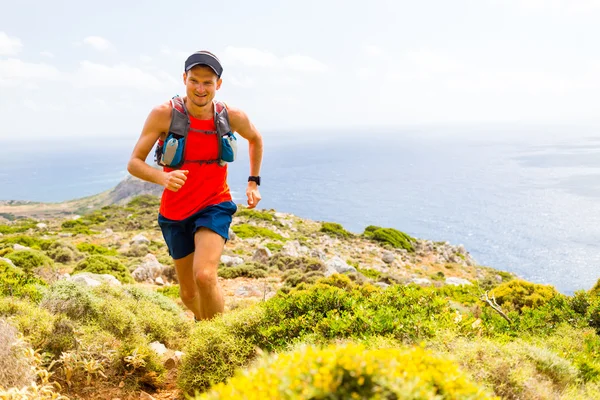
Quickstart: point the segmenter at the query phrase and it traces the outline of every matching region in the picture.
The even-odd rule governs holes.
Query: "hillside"
[[[64,209],[79,216],[59,217],[59,211],[34,213],[35,204],[7,205],[12,220],[0,225],[0,398],[141,399],[181,399],[198,392],[201,399],[340,399],[355,398],[416,399],[587,399],[600,398],[600,286],[566,297],[552,287],[523,281],[508,273],[479,265],[463,246],[411,237],[394,227],[367,227],[360,235],[347,232],[342,225],[326,221],[315,221],[272,210],[247,210],[241,204],[232,224],[232,236],[221,259],[219,278],[226,296],[226,313],[215,320],[195,323],[181,304],[176,276],[156,221],[158,198],[152,195],[134,196],[153,187],[123,185],[96,197],[83,210],[81,199]],[[20,214],[12,207],[24,207]]]
[[[0,222],[12,220],[21,217],[28,217],[41,219],[48,218],[56,218],[82,214],[101,207],[114,204],[125,204],[135,196],[147,194],[157,196],[161,195],[163,188],[160,186],[146,182],[129,175],[117,185],[113,188],[95,195],[67,201],[63,202],[50,203],[8,200],[0,200]]]

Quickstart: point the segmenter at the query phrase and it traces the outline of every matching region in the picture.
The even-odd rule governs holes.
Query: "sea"
[[[315,220],[341,223],[349,231],[360,233],[369,225],[397,228],[415,237],[464,245],[479,264],[514,273],[532,282],[553,285],[565,295],[591,288],[600,277],[600,130],[562,127],[426,127],[344,130],[265,132],[260,208],[276,210]],[[137,137],[117,139],[56,139],[27,143],[5,141],[0,172],[0,200],[24,200],[44,202],[58,202],[92,195],[112,188],[128,175],[126,165]],[[238,160],[229,166],[229,180],[236,202],[244,204],[248,162],[248,146],[239,138]],[[150,154],[146,162],[154,163]]]

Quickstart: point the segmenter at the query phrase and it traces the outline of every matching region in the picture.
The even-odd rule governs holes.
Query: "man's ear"
[[[184,72],[182,76],[184,85],[186,84],[187,76],[187,72]]]
[[[217,81],[217,84],[216,89],[219,90],[221,86],[222,82],[222,80],[220,77]]]

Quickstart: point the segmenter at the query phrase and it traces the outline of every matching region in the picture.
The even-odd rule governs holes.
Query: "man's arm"
[[[168,173],[148,165],[145,161],[149,153],[163,132],[167,131],[170,121],[171,110],[168,102],[156,107],[151,111],[146,120],[140,136],[134,148],[130,159],[126,168],[130,174],[143,180],[163,186],[168,189],[174,191],[178,191],[185,182],[187,171],[172,171]]]
[[[250,176],[259,176],[260,174],[263,152],[263,143],[262,136],[249,119],[245,112],[239,109],[227,106],[232,130],[236,132],[241,136],[246,139],[249,143]],[[261,199],[256,182],[248,182],[248,187],[246,193],[248,197],[248,202],[249,208],[254,208]]]

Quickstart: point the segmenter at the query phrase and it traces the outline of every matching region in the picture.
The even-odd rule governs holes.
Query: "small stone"
[[[418,285],[430,285],[431,283],[432,282],[428,279],[426,278],[413,278],[409,281],[412,283],[414,283]]]
[[[445,283],[449,285],[459,286],[464,285],[472,285],[472,283],[466,279],[455,277],[448,277],[445,279]]]
[[[395,255],[393,252],[389,251],[384,251],[382,258],[382,259],[385,263],[390,264],[395,260]]]
[[[157,341],[150,343],[149,347],[153,350],[160,356],[164,355],[168,350],[165,345]]]
[[[161,278],[163,277],[158,277],[155,279],[155,283],[160,286],[163,286],[165,283],[163,279]]]
[[[155,398],[149,394],[143,391],[141,391],[140,394],[140,400],[155,400]]]
[[[36,224],[36,227],[41,230],[43,230],[47,228],[47,224],[43,223],[40,223]]]
[[[221,263],[229,267],[236,266],[240,265],[244,263],[244,259],[240,257],[234,257],[226,255],[222,255],[220,258]]]
[[[260,247],[258,248],[257,248],[253,256],[253,260],[258,262],[261,263],[267,263],[271,257],[272,255],[271,251],[266,247]]]
[[[130,243],[133,244],[141,245],[142,244],[150,244],[151,242],[148,238],[141,234],[138,234],[131,239]]]
[[[14,244],[13,247],[14,250],[31,250],[30,248],[17,243],[18,244]]]

